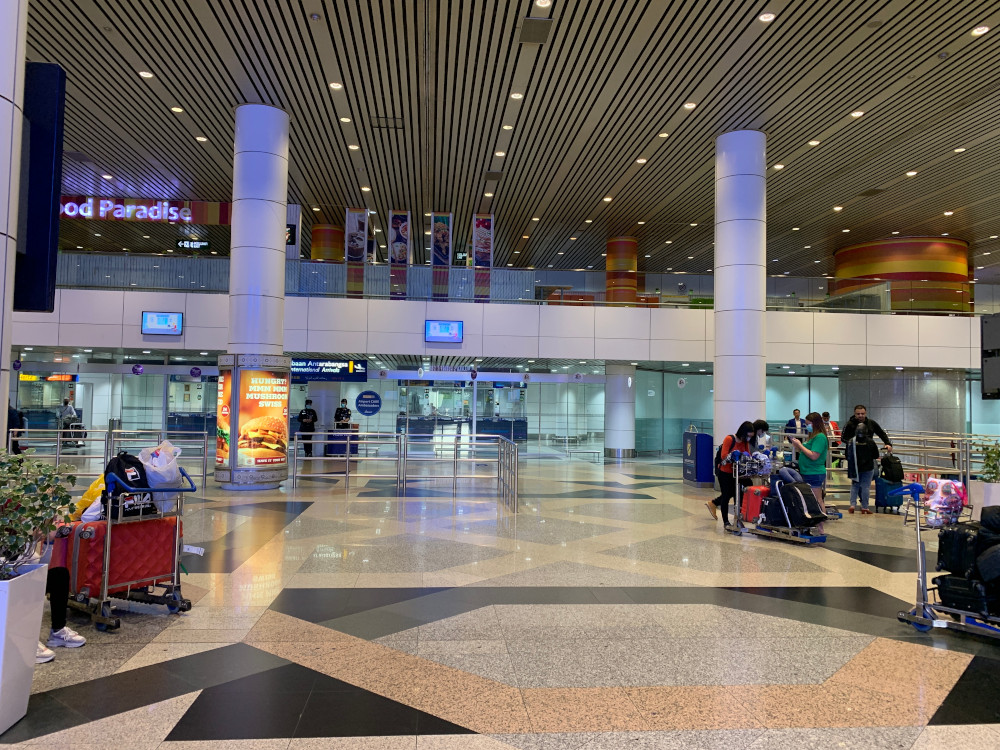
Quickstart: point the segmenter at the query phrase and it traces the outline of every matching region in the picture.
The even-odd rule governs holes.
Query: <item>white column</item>
[[[2,276],[0,287],[0,393],[10,393],[10,385],[13,293],[17,237],[23,108],[28,0],[4,0],[0,5],[0,272]],[[0,418],[0,434],[3,438],[2,445],[6,449],[6,408]]]
[[[716,442],[736,430],[743,421],[765,418],[766,337],[765,331],[766,275],[766,140],[763,132],[746,130],[725,133],[716,140],[714,314],[715,342],[714,365],[714,437]]]
[[[626,365],[606,365],[605,404],[605,448],[604,453],[606,457],[617,458],[631,458],[635,456],[635,367]]]
[[[237,107],[236,115],[231,233],[229,354],[283,355],[283,325],[286,251],[285,238],[287,193],[289,116],[283,110],[266,105],[248,104]]]

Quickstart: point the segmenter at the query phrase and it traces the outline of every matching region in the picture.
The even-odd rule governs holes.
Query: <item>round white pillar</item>
[[[635,454],[635,367],[626,365],[606,365],[605,404],[605,423],[604,428],[605,444],[604,457],[617,458],[633,458]]]
[[[766,138],[763,132],[746,130],[726,133],[716,139],[714,309],[714,437],[717,442],[738,428],[741,422],[765,417],[766,338],[765,323],[766,288]]]
[[[261,104],[246,104],[236,108],[229,292],[230,310],[228,352],[232,354],[282,355],[283,351],[283,326],[286,250],[285,243],[288,161],[289,115],[281,109]]]
[[[18,220],[20,167],[23,115],[23,96],[25,71],[28,0],[11,0],[0,4],[0,261],[4,270],[3,281],[0,291],[0,393],[10,393],[11,351],[12,337],[12,313]],[[3,446],[6,449],[6,409],[0,420],[0,435],[4,435]]]

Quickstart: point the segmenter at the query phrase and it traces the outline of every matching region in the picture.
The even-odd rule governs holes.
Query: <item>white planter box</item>
[[[977,480],[970,481],[969,492],[969,500],[970,504],[973,508],[972,518],[979,521],[982,507],[993,506],[1000,505],[1000,483],[987,483]]]
[[[0,582],[0,733],[4,732],[26,714],[35,666],[35,656],[41,624],[47,576],[47,564],[22,566],[23,573],[15,579]]]

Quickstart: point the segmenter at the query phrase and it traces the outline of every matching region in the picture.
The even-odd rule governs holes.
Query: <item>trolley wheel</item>
[[[167,595],[167,600],[165,603],[169,612],[172,613],[185,612],[191,610],[191,604],[190,600],[183,598],[180,590],[175,590]]]
[[[919,632],[928,632],[932,629],[932,625],[910,621],[913,628]],[[927,617],[927,612],[922,611],[918,614],[917,608],[914,608],[907,614],[911,616]]]
[[[83,539],[90,539],[94,537],[95,533],[94,528],[86,528],[81,532],[80,537]]]

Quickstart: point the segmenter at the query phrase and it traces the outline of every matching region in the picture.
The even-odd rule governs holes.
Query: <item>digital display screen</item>
[[[462,343],[464,322],[460,321],[430,320],[425,320],[425,342],[454,343]]]
[[[181,335],[183,324],[183,313],[179,312],[155,312],[143,311],[141,329],[142,334],[159,335]]]

